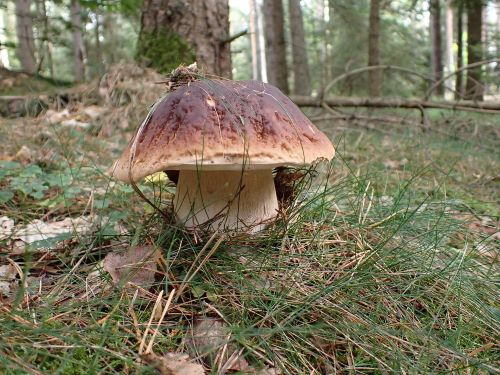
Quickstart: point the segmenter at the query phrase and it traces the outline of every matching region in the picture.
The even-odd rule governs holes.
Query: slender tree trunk
[[[52,54],[52,44],[50,32],[50,27],[49,18],[47,14],[46,4],[45,0],[40,0],[40,14],[42,19],[43,25],[42,39],[43,47],[42,49],[46,59],[46,64],[51,78],[54,78],[54,68]]]
[[[102,74],[104,70],[103,61],[102,48],[100,39],[101,35],[101,25],[100,16],[101,12],[99,7],[97,7],[95,13],[95,22],[96,20],[94,32],[95,44],[95,51],[96,49],[95,55],[97,70],[97,74]]]
[[[81,17],[81,8],[78,0],[71,0],[71,20],[73,40],[74,71],[75,81],[78,82],[83,82],[85,79],[85,66],[84,62],[85,58],[85,51],[83,39],[83,27]]]
[[[453,37],[454,37],[453,30],[453,13],[452,0],[447,0],[446,3],[446,64],[446,69],[447,73],[451,73],[454,69],[454,62]],[[453,88],[454,80],[455,77],[451,76],[446,82],[446,88]]]
[[[327,81],[332,80],[335,76],[335,70],[334,57],[335,57],[333,45],[334,45],[335,31],[336,25],[334,20],[335,16],[335,7],[334,0],[328,0],[328,9],[329,19],[327,27],[327,36],[329,43],[330,47],[327,51],[328,67],[328,74]]]
[[[431,38],[432,52],[431,56],[432,66],[432,76],[435,81],[440,81],[443,76],[442,45],[441,18],[441,7],[440,0],[430,0],[430,20]],[[443,96],[444,92],[444,87],[441,83],[436,89],[436,94],[439,96]]]
[[[35,48],[33,29],[32,17],[30,12],[31,0],[16,0],[15,3],[16,23],[16,27],[18,43],[18,48],[17,50],[22,69],[30,73],[35,73],[37,68],[34,54]]]
[[[467,0],[467,34],[468,36],[467,45],[468,65],[482,60],[482,7],[483,9],[482,1],[478,0]],[[470,69],[467,70],[466,95],[466,98],[473,100],[483,100],[483,87],[481,82],[482,78],[481,67]]]
[[[118,59],[116,55],[115,50],[113,46],[115,42],[115,35],[114,31],[118,27],[115,18],[113,14],[109,12],[105,12],[103,16],[102,29],[103,41],[104,39],[103,48],[103,58],[106,62],[110,66],[116,63]]]
[[[464,19],[463,10],[463,2],[459,0],[457,7],[457,70],[460,70],[464,65],[464,56],[463,51],[464,47],[463,38],[463,17]],[[456,75],[455,98],[456,100],[462,99],[463,95],[463,72],[461,71]]]
[[[260,60],[261,72],[260,70],[262,81],[264,82],[268,82],[267,73],[267,66],[265,40],[265,32],[264,17],[263,4],[257,3],[257,15],[258,13],[257,22],[257,29],[261,31],[258,34],[258,49],[260,53]]]
[[[495,29],[496,35],[496,55],[500,57],[500,0],[496,0],[496,25]],[[497,64],[495,69],[496,71],[500,71],[500,64]]]
[[[289,93],[287,68],[286,59],[286,51],[284,31],[284,21],[282,0],[264,0],[264,13],[265,35],[266,62],[267,76],[269,82],[282,90],[285,94]]]
[[[249,0],[250,16],[249,29],[250,27],[250,36],[252,56],[252,76],[254,80],[262,80],[261,56],[259,55],[261,54],[259,42],[259,33],[258,10],[256,0]]]
[[[204,1],[196,0],[183,1],[179,0],[144,0],[141,17],[141,29],[138,43],[137,58],[163,72],[169,72],[180,64],[190,64],[196,60],[203,72],[231,78],[231,61],[229,37],[229,9],[228,0],[208,0]]]
[[[7,35],[6,37],[7,32],[3,32],[1,33],[0,34],[0,67],[4,67],[8,68],[10,67],[10,63],[7,49],[3,47],[7,40]],[[2,9],[2,7],[0,7],[0,29],[2,30],[6,30],[6,10]]]
[[[370,3],[369,28],[368,53],[368,66],[373,66],[380,65],[379,52],[380,21],[380,0],[371,0]],[[381,95],[381,70],[373,70],[368,72],[368,94],[372,97],[376,97]]]
[[[294,88],[293,93],[297,95],[309,95],[311,92],[311,84],[308,61],[307,50],[306,46],[302,12],[300,4],[300,0],[289,0],[290,27],[291,33],[291,44],[294,80]]]

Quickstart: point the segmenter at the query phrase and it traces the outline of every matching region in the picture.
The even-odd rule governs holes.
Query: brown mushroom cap
[[[130,182],[129,169],[131,178],[136,181],[156,172],[167,170],[195,169],[216,170],[241,170],[244,163],[247,169],[268,169],[284,165],[305,165],[321,157],[331,159],[336,151],[329,139],[315,127],[293,102],[278,89],[266,83],[254,81],[203,80],[193,82],[174,91],[157,104],[129,144],[127,148],[115,164],[113,174],[119,180]],[[135,147],[134,158],[130,164],[130,154]]]

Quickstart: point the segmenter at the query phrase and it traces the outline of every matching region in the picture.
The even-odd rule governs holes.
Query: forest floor
[[[280,220],[259,235],[230,237],[220,233],[209,236],[187,233],[173,223],[165,221],[138,197],[130,186],[110,180],[107,173],[162,87],[135,82],[134,73],[117,71],[98,85],[82,87],[89,100],[71,103],[66,109],[48,111],[36,118],[0,119],[0,298],[0,374],[41,373],[84,374],[92,373],[191,374],[211,373],[288,374],[339,373],[500,373],[498,336],[500,332],[498,295],[499,249],[500,120],[490,115],[428,111],[429,127],[418,126],[418,113],[403,111],[356,111],[364,120],[316,122],[335,142],[338,155],[330,165],[320,164],[298,184],[297,200],[285,209]],[[168,212],[175,187],[160,175],[139,185],[145,195]],[[159,78],[151,74],[146,81],[153,82]],[[379,120],[366,121],[366,115]]]

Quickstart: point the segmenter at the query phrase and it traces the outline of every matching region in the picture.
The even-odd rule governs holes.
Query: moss
[[[148,33],[143,31],[139,38],[136,58],[139,61],[145,63],[160,72],[165,73],[169,73],[181,64],[191,64],[196,58],[195,49],[190,44],[177,34],[163,29],[155,32]]]

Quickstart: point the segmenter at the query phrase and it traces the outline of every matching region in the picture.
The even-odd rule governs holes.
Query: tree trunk
[[[290,27],[291,35],[291,44],[294,80],[294,94],[299,95],[309,95],[311,92],[311,81],[310,77],[307,52],[303,22],[302,12],[300,4],[300,0],[289,0]]]
[[[368,66],[373,66],[380,65],[379,52],[380,21],[380,0],[371,0],[370,3],[369,28],[368,53]],[[368,93],[370,97],[377,97],[381,95],[381,70],[373,70],[368,72]]]
[[[455,99],[460,100],[463,96],[463,72],[459,70],[464,66],[463,46],[463,2],[459,0],[457,7],[457,69],[459,72],[456,76],[455,95]]]
[[[259,33],[258,10],[256,0],[249,0],[250,15],[249,16],[250,20],[249,24],[252,58],[252,76],[254,80],[262,81],[261,66],[261,54],[259,42]]]
[[[104,73],[103,59],[101,41],[100,42],[101,32],[101,25],[100,16],[101,12],[98,6],[95,11],[95,26],[94,30],[95,48],[95,57],[97,69],[97,74],[100,75]]]
[[[9,68],[10,66],[9,57],[7,49],[3,47],[3,44],[5,44],[7,40],[6,36],[6,32],[2,32],[1,34],[0,32],[0,67],[4,67]],[[5,19],[6,19],[5,15],[6,11],[0,7],[0,29],[2,30],[6,30],[6,24]]]
[[[446,3],[446,64],[446,70],[447,74],[451,73],[454,69],[454,62],[453,37],[454,37],[453,30],[453,13],[452,0],[447,0]],[[452,75],[446,82],[446,88],[453,88],[454,78]]]
[[[430,0],[430,19],[431,41],[432,51],[431,55],[432,69],[432,77],[436,82],[441,80],[443,76],[442,46],[441,17],[441,7],[440,0]],[[444,87],[441,83],[436,89],[436,94],[442,97],[444,93]]]
[[[52,43],[51,39],[50,30],[49,18],[47,12],[46,4],[45,0],[39,0],[40,4],[40,15],[43,23],[42,40],[42,51],[45,56],[46,62],[47,67],[51,78],[54,78],[55,75],[52,54]]]
[[[144,0],[141,17],[141,28],[138,42],[137,59],[150,65],[162,72],[169,72],[181,64],[188,65],[196,61],[199,67],[206,73],[231,78],[231,61],[229,37],[229,9],[228,0],[209,0],[205,1],[193,0],[186,1],[176,0]]]
[[[73,46],[74,68],[74,74],[76,82],[83,82],[85,79],[85,66],[84,62],[85,58],[85,51],[83,39],[83,29],[81,17],[81,8],[78,0],[71,0],[71,20],[72,32]]]
[[[482,10],[483,6],[481,1],[477,0],[467,0],[466,6],[467,12],[467,33],[468,37],[467,44],[467,53],[468,59],[467,63],[471,64],[482,60]],[[481,81],[481,73],[482,67],[477,67],[479,68],[467,69],[466,96],[467,99],[476,100],[482,100],[483,96],[483,87]]]
[[[282,0],[264,0],[265,47],[266,53],[266,66],[268,82],[277,87],[287,95],[289,92],[286,58],[286,49],[284,31],[284,21]]]
[[[496,0],[496,23],[495,27],[496,35],[496,55],[500,57],[500,0]],[[496,71],[500,71],[500,64],[497,64],[495,69]]]
[[[18,43],[18,57],[21,63],[22,69],[30,73],[36,73],[36,63],[34,54],[35,48],[33,29],[32,18],[30,12],[31,0],[16,0],[15,4],[16,22],[16,27]]]

